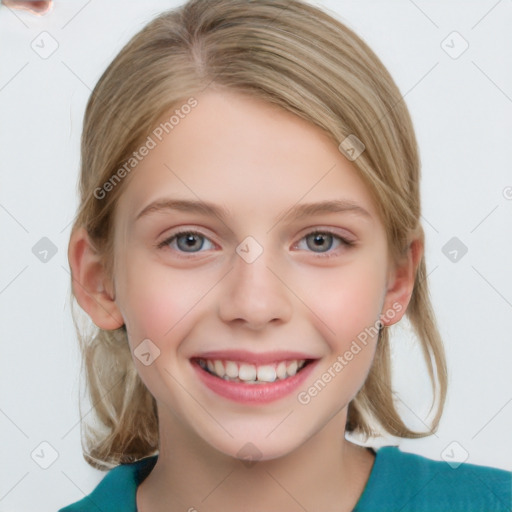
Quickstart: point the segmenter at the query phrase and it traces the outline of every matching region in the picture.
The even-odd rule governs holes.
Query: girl
[[[373,52],[350,30],[320,10],[296,0],[191,0],[180,8],[161,15],[134,37],[108,67],[91,95],[85,117],[82,144],[81,205],[70,238],[69,255],[74,296],[99,329],[95,337],[81,339],[89,389],[98,422],[86,430],[85,458],[95,467],[111,470],[90,496],[62,511],[323,511],[511,510],[510,473],[499,469],[434,461],[387,446],[376,450],[352,443],[344,434],[376,435],[380,432],[410,439],[432,434],[438,426],[446,394],[447,375],[443,349],[428,296],[420,212],[418,151],[408,112],[395,84]],[[407,315],[421,344],[433,386],[435,414],[430,427],[422,433],[408,428],[396,411],[391,384],[388,328]]]

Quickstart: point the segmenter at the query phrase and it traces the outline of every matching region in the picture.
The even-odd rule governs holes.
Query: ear
[[[401,261],[393,266],[389,275],[388,286],[385,297],[380,319],[385,326],[389,326],[398,322],[404,315],[411,298],[415,282],[417,269],[420,261],[423,255],[424,248],[422,239],[415,239],[410,244],[406,254]]]
[[[124,320],[117,306],[110,283],[100,256],[94,248],[85,229],[81,227],[72,233],[68,249],[68,259],[71,270],[73,292],[80,306],[90,317],[99,328],[107,330],[114,330],[124,325]]]

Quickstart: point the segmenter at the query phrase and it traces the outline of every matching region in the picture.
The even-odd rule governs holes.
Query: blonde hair
[[[81,146],[80,206],[73,228],[85,227],[94,246],[102,253],[108,272],[113,270],[112,234],[114,209],[128,178],[111,187],[106,195],[97,193],[114,175],[148,136],[164,113],[185,103],[206,88],[225,88],[254,96],[281,107],[322,128],[338,146],[350,134],[364,142],[365,150],[353,163],[373,196],[386,231],[391,254],[397,260],[404,255],[413,239],[425,240],[420,221],[420,165],[417,145],[410,117],[400,92],[380,60],[354,32],[323,11],[297,0],[191,0],[183,6],[159,15],[131,39],[104,72],[92,93],[86,108]],[[99,330],[91,336],[82,336],[77,325],[90,397],[94,410],[97,425],[84,425],[84,456],[91,465],[104,469],[156,453],[158,449],[158,424],[156,403],[138,376],[131,355],[124,326],[114,331]],[[412,296],[406,314],[420,342],[432,384],[436,413],[427,432],[414,432],[406,426],[395,407],[391,382],[391,369],[388,328],[381,331],[373,364],[365,383],[348,407],[347,431],[367,435],[379,435],[370,422],[376,421],[383,431],[395,436],[414,438],[432,434],[437,429],[446,397],[447,375],[444,352],[428,293],[425,262],[423,256],[418,267]]]

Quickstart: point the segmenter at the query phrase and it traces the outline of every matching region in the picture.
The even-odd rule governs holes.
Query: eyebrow
[[[281,212],[276,218],[276,223],[288,220],[299,220],[305,217],[310,216],[328,213],[352,213],[370,220],[373,216],[365,209],[361,206],[349,200],[328,200],[320,202],[297,204]],[[136,216],[135,221],[151,213],[174,210],[211,216],[215,216],[222,220],[227,218],[230,214],[229,210],[223,207],[208,202],[197,200],[188,200],[166,198],[155,200],[141,210]]]

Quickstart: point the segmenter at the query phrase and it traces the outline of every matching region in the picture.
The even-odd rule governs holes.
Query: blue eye
[[[167,247],[179,253],[187,253],[192,254],[211,250],[215,248],[214,244],[210,239],[198,232],[192,231],[185,231],[176,233],[158,244],[159,248]],[[314,231],[303,237],[296,245],[297,249],[316,253],[320,255],[326,253],[333,252],[341,246],[349,247],[355,244],[353,242],[333,233],[326,231]]]
[[[334,243],[334,239],[333,235],[325,233],[315,233],[307,236],[306,241],[307,247],[311,250],[315,252],[325,252],[331,249]]]
[[[208,250],[213,248],[212,242],[204,236],[198,233],[190,231],[191,232],[186,232],[178,233],[167,239],[158,245],[161,247],[167,246],[177,251],[189,253],[200,252],[203,250]]]
[[[339,236],[329,232],[317,231],[307,235],[298,242],[297,248],[301,250],[308,250],[317,253],[326,253],[343,245],[348,246],[352,245],[352,242],[344,239]]]

